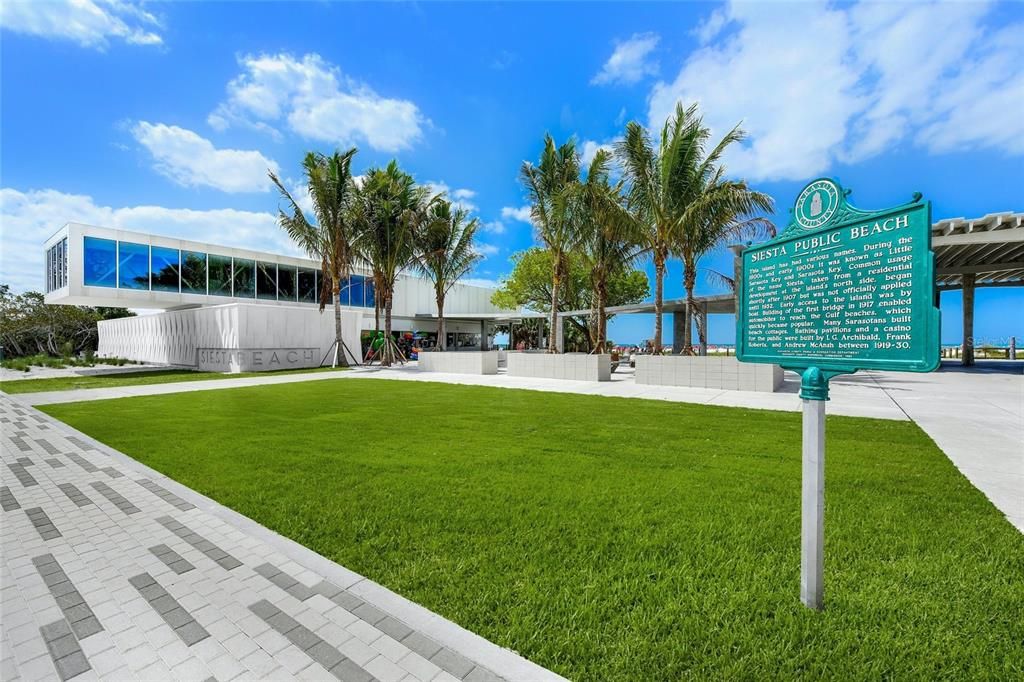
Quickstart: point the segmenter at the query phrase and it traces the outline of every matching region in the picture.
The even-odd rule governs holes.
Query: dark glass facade
[[[64,238],[49,248],[46,253],[46,269],[45,278],[46,286],[45,288],[47,293],[60,289],[67,285],[67,251],[68,239]]]
[[[117,287],[117,241],[85,236],[83,247],[83,284],[91,286]]]
[[[179,292],[180,261],[180,250],[152,245],[151,250],[151,274],[152,290],[158,291]]]
[[[284,301],[297,301],[296,268],[291,266],[278,265],[278,288],[279,300]]]
[[[181,290],[184,293],[207,295],[207,257],[204,252],[182,251]]]
[[[233,259],[234,268],[233,279],[233,295],[237,298],[254,298],[256,289],[255,284],[255,261],[247,259]]]
[[[315,303],[319,301],[316,279],[316,271],[310,268],[298,268],[298,298],[299,302]]]
[[[264,300],[277,300],[278,296],[277,285],[277,264],[258,261],[256,265],[256,289],[257,297]]]
[[[225,256],[221,256],[209,253],[208,258],[209,295],[232,296],[232,258]]]

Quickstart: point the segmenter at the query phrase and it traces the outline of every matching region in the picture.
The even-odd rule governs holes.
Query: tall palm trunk
[[[436,299],[438,312],[437,335],[438,342],[437,346],[440,351],[446,351],[446,336],[444,312],[444,308],[445,298],[443,294],[437,294]]]
[[[684,262],[684,287],[686,291],[686,318],[684,332],[684,341],[683,354],[688,355],[692,355],[692,324],[696,310],[696,306],[693,294],[695,285],[696,273],[695,264],[690,263],[687,258]]]
[[[340,300],[340,284],[338,280],[333,281],[332,293],[335,321],[335,357],[332,366],[337,366],[348,367],[348,363],[343,350],[343,341]]]
[[[389,293],[385,295],[384,306],[385,329],[384,327],[385,336],[382,356],[381,361],[382,366],[391,366],[394,360],[394,344],[391,331],[392,323],[392,295]]]
[[[559,307],[560,281],[561,271],[559,255],[555,255],[553,268],[552,287],[552,301],[549,332],[548,349],[549,353],[558,353],[556,336],[557,332],[557,322]]]
[[[606,353],[607,335],[607,315],[606,311],[607,289],[607,285],[603,278],[597,287],[597,353]]]
[[[654,354],[660,354],[662,349],[662,324],[664,285],[665,263],[668,255],[660,249],[655,252],[654,258],[656,283],[655,284],[655,313],[656,317],[655,322],[654,337],[652,340],[652,350]]]

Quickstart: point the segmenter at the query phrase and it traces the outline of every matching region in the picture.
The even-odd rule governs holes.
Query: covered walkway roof
[[[963,288],[965,276],[973,276],[973,287],[1024,286],[1024,213],[1005,212],[991,214],[975,219],[956,218],[940,220],[932,225],[932,246],[935,254],[936,284],[940,291]]]

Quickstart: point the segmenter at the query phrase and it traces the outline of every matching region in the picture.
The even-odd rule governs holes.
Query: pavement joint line
[[[264,599],[250,605],[250,610],[307,655],[326,669],[338,680],[369,681],[378,679],[309,629],[268,601]]]
[[[27,516],[43,540],[48,540],[63,536],[52,522],[50,518],[41,507],[32,507],[24,510]]]
[[[139,513],[141,510],[104,482],[99,481],[89,484],[96,490],[127,515]]]
[[[19,509],[22,507],[8,486],[2,486],[0,489],[0,507],[2,507],[3,511],[10,511]]]
[[[78,640],[84,639],[103,630],[102,626],[89,605],[52,554],[43,554],[32,559],[34,566],[62,612]]]
[[[129,583],[135,588],[151,607],[186,645],[190,647],[210,636],[209,632],[199,624],[189,612],[172,596],[148,573],[141,573],[129,579]]]
[[[39,630],[58,675],[62,682],[73,678],[87,671],[92,668],[77,639],[66,619],[61,619],[42,627]]]

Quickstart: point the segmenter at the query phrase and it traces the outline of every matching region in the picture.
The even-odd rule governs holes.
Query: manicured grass
[[[352,379],[48,406],[44,410],[162,472],[531,660],[574,679],[707,679],[1020,679],[1024,672],[1024,539],[912,423],[846,418],[828,418],[825,612],[812,612],[799,605],[800,434],[798,414],[429,383]]]
[[[268,372],[253,372],[230,374],[215,372],[204,372],[182,369],[154,370],[103,375],[73,376],[0,381],[0,390],[12,394],[127,386],[221,379],[326,371],[339,371],[343,368],[324,368],[279,370]]]

